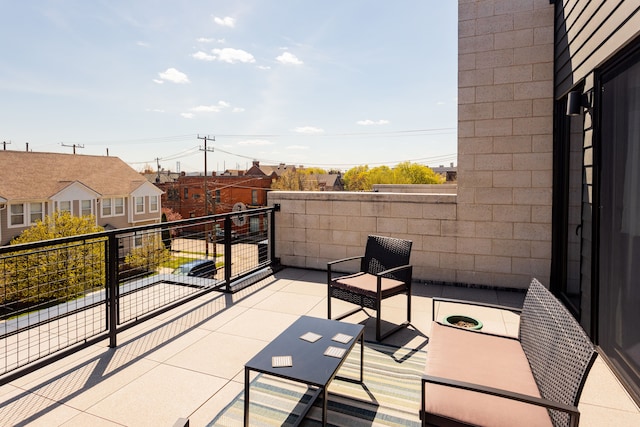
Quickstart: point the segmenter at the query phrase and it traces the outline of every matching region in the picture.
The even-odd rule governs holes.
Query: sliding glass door
[[[601,81],[600,151],[599,232],[599,279],[598,340],[601,347],[636,391],[640,391],[640,54],[636,54],[602,74]]]

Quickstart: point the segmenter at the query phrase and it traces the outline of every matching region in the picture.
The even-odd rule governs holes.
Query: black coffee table
[[[311,399],[302,412],[295,425],[301,422],[320,394],[323,396],[322,425],[326,427],[326,414],[327,410],[328,386],[334,378],[355,382],[363,383],[363,359],[364,325],[354,324],[306,316],[302,316],[249,361],[245,365],[244,412],[244,425],[249,426],[250,371],[254,371],[306,384],[314,393]],[[359,380],[335,376],[337,372],[358,340],[361,346],[360,363],[360,376]],[[273,356],[292,356],[292,366],[284,367],[272,367],[272,360]],[[329,346],[345,349],[344,354],[340,357],[333,357],[323,354]],[[309,332],[323,336],[318,340],[311,343],[299,337]],[[344,334],[354,337],[347,343],[341,343],[331,339],[337,334]]]

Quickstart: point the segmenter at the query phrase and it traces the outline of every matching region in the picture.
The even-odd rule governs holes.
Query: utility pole
[[[205,216],[209,216],[208,205],[209,205],[208,201],[207,174],[207,152],[210,151],[214,152],[213,147],[207,148],[207,140],[215,141],[215,137],[212,138],[207,136],[200,137],[198,134],[197,138],[204,141],[204,148],[201,147],[200,150],[204,152],[204,174],[203,178],[204,192],[204,206]],[[214,239],[209,237],[208,228],[205,224],[205,257],[208,258],[209,254],[209,241],[212,240],[214,241],[214,245],[216,244]],[[215,249],[214,251],[214,257],[215,255]]]
[[[6,146],[7,144],[11,144],[11,142],[9,142],[3,141],[3,150],[6,151]]]
[[[61,146],[68,147],[73,147],[73,153],[75,156],[76,152],[76,147],[80,148],[84,148],[84,145],[76,144],[75,143],[71,145],[66,145],[63,143],[61,143]]]
[[[156,183],[160,183],[160,169],[159,158],[155,158],[155,159],[157,163],[157,176]]]

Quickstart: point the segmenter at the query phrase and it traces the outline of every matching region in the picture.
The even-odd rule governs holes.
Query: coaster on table
[[[272,367],[276,368],[277,367],[291,367],[292,365],[292,356],[288,355],[290,356],[273,356],[272,359]]]
[[[318,334],[312,332],[308,332],[301,336],[300,337],[300,338],[306,341],[311,342],[315,342],[321,338],[322,338],[322,336]]]
[[[331,339],[334,341],[346,344],[351,341],[352,338],[353,340],[353,336],[347,335],[342,333],[338,333]]]
[[[325,350],[324,355],[332,357],[341,358],[342,358],[346,350],[347,349],[331,346],[330,346]]]

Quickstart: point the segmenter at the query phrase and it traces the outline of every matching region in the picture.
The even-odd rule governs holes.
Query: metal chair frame
[[[411,321],[411,293],[412,267],[409,263],[412,241],[389,237],[370,235],[368,237],[364,255],[350,257],[332,261],[327,264],[328,304],[328,318],[332,320],[331,299],[335,298],[355,304],[359,307],[337,316],[334,320],[340,320],[366,308],[376,310],[376,340],[381,341],[390,335],[409,325]],[[383,299],[403,293],[407,293],[407,320],[401,324],[382,334],[381,329],[381,308]],[[333,269],[336,265],[353,260],[360,260],[360,271],[354,275],[369,274],[376,279],[376,293],[357,288],[341,286],[339,280],[355,276],[350,275],[333,278]],[[403,282],[403,285],[386,291],[382,289],[383,279],[393,279]]]

